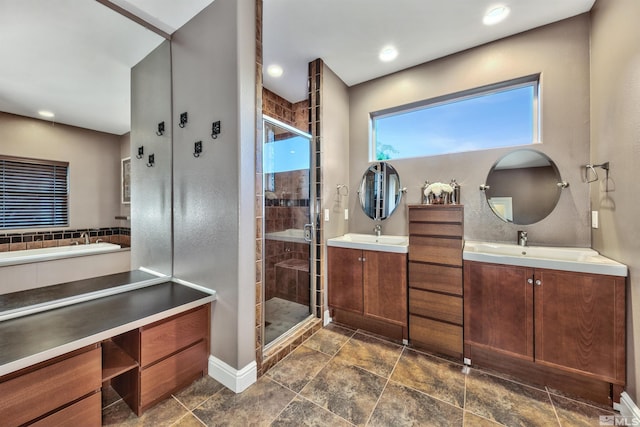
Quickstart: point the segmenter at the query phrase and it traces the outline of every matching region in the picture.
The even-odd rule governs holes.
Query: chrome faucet
[[[526,231],[518,231],[518,244],[521,246],[527,246],[528,237]]]
[[[378,238],[379,237],[380,237],[382,233],[381,226],[380,224],[376,224],[374,228],[374,232]]]
[[[81,239],[84,239],[84,244],[88,245],[89,243],[90,245],[90,241],[89,234],[87,232],[83,232],[80,236]]]

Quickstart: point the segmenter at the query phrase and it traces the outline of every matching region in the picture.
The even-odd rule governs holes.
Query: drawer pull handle
[[[534,279],[530,278],[528,280],[527,278],[527,283],[529,284],[533,284],[533,280]]]
[[[541,280],[539,279],[535,281],[535,283],[537,286],[541,286]]]

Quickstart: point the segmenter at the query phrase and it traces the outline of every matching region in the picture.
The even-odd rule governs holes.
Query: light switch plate
[[[592,219],[591,224],[593,229],[595,229],[599,228],[599,224],[598,211],[592,211],[591,213],[592,215]]]
[[[324,221],[327,222],[330,220],[330,213],[329,209],[325,209],[324,212]]]
[[[347,220],[349,219],[349,213],[348,209],[345,208],[344,213],[344,219]]]

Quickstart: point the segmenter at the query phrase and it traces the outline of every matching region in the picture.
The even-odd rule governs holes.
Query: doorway
[[[311,291],[314,264],[312,251],[314,235],[312,223],[312,200],[316,197],[313,193],[311,159],[311,135],[272,118],[263,115],[263,183],[264,193],[263,216],[263,273],[263,310],[264,344],[266,348],[285,337],[313,316],[311,308],[315,306],[315,293]]]

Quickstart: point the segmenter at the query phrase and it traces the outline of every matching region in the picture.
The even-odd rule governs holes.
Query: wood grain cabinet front
[[[524,377],[530,381],[562,389],[602,403],[612,404],[611,399],[616,399],[625,383],[625,278],[621,277],[466,261],[465,262],[465,309],[465,356],[474,364],[505,370],[512,374]],[[611,393],[612,388],[619,390]]]
[[[398,340],[406,338],[407,317],[406,288],[406,254],[335,247],[328,247],[329,304],[334,321],[367,330]]]
[[[459,205],[411,205],[409,210],[409,340],[414,345],[435,352],[455,357],[461,357],[463,353],[463,283],[462,262],[463,230],[463,207]]]
[[[0,425],[9,427],[32,423],[47,414],[50,421],[78,418],[79,414],[90,414],[82,424],[88,426],[100,425],[101,420],[100,403],[97,407],[84,404],[74,405],[72,404],[92,395],[100,397],[101,377],[101,352],[99,346],[95,345],[50,360],[0,378]],[[58,425],[53,422],[47,422],[43,419],[39,425]]]

